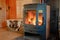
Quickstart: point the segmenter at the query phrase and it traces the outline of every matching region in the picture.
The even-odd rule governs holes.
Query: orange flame
[[[31,24],[36,25],[36,11],[30,11],[26,12],[29,14],[26,15],[25,22],[27,24]],[[42,25],[43,21],[42,20],[42,16],[43,15],[39,14],[38,19],[38,25]]]

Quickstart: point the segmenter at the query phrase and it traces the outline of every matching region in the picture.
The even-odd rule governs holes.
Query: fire
[[[27,24],[31,24],[36,25],[36,11],[30,11],[26,12],[29,14],[26,15],[25,22]],[[43,15],[39,14],[38,19],[38,25],[42,25],[42,16]]]

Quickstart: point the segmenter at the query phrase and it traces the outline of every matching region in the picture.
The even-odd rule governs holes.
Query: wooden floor
[[[0,40],[13,40],[18,37],[23,37],[23,34],[22,34],[15,32],[9,31],[5,29],[1,28],[0,29]]]

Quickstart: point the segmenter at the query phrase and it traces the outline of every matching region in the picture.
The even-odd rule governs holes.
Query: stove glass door
[[[41,26],[42,26],[43,22],[43,13],[39,13],[38,18],[38,25]]]
[[[27,10],[26,14],[25,15],[25,21],[24,19],[25,23],[25,24],[29,24],[36,25],[36,10]],[[38,18],[38,24],[40,27],[43,23],[43,17],[42,13],[39,13]]]

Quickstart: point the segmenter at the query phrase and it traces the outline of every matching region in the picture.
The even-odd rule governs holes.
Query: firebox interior
[[[25,24],[37,25],[36,24],[36,10],[29,10],[26,12],[25,19]],[[44,13],[39,13],[38,18],[38,24],[40,27],[43,23],[43,15],[42,14]]]

